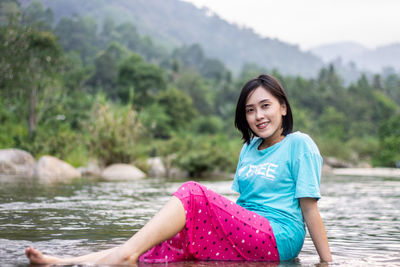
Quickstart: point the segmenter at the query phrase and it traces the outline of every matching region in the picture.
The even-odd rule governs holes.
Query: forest
[[[282,74],[276,69],[266,69],[253,63],[244,64],[240,72],[235,75],[222,61],[207,56],[200,44],[176,46],[170,51],[164,48],[149,36],[141,34],[132,22],[118,23],[108,17],[101,25],[92,18],[78,15],[63,17],[55,23],[52,10],[43,6],[40,1],[33,1],[24,8],[16,0],[0,0],[0,148],[19,148],[28,151],[37,158],[43,155],[53,155],[75,166],[82,166],[94,159],[104,166],[114,163],[133,163],[145,171],[147,157],[174,155],[173,164],[188,172],[193,177],[200,177],[203,173],[214,170],[234,172],[242,143],[240,136],[233,124],[236,101],[242,85],[249,79],[263,73],[270,73],[281,81],[290,99],[294,116],[294,129],[309,134],[317,143],[323,157],[335,157],[355,165],[363,164],[394,167],[400,163],[400,75],[394,71],[375,75],[363,75],[356,81],[347,86],[332,64],[323,68],[312,78]]]

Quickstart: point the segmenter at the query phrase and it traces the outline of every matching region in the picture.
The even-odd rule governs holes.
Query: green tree
[[[197,72],[205,78],[213,80],[217,82],[230,79],[230,73],[222,62],[216,59],[211,59],[206,57],[202,48],[199,44],[194,44],[189,46],[183,46],[174,50],[171,57],[171,62],[178,61],[186,68]]]
[[[20,5],[18,1],[16,0],[1,0],[0,3],[0,25],[6,25],[10,23],[8,22],[14,21],[18,21],[20,20],[21,12]]]
[[[222,121],[219,117],[215,116],[199,116],[193,121],[192,126],[191,128],[194,133],[199,134],[207,134],[214,135],[220,133],[224,127],[224,125]]]
[[[60,48],[53,34],[46,32],[41,32],[29,27],[21,27],[10,24],[0,28],[0,94],[12,102],[19,105],[19,113],[23,116],[27,118],[29,133],[32,135],[43,114],[49,106],[54,104],[54,100],[58,95],[59,82],[60,80],[58,76],[60,70],[62,56]]]
[[[327,68],[323,68],[320,72],[317,80],[317,84],[320,97],[325,105],[334,106],[338,110],[346,110],[348,107],[347,102],[342,100],[346,99],[346,91],[341,80],[332,64]],[[322,110],[318,111],[322,113]]]
[[[56,26],[54,31],[58,38],[61,45],[66,52],[73,51],[77,51],[80,55],[84,64],[88,64],[91,63],[99,49],[99,45],[97,33],[97,24],[93,18],[86,18],[74,16],[75,17],[62,17]]]
[[[175,88],[172,88],[165,91],[161,92],[157,98],[155,103],[145,107],[141,110],[140,115],[142,122],[151,132],[155,138],[170,138],[174,132],[178,132],[187,129],[190,125],[191,121],[198,115],[193,105],[192,100],[188,95]]]
[[[159,92],[165,90],[166,86],[166,82],[163,71],[157,65],[145,63],[141,57],[137,54],[133,54],[128,58],[122,62],[118,72],[118,95],[120,100],[124,103],[128,102],[133,90],[134,96],[134,106],[140,108],[153,102]]]
[[[139,118],[143,125],[148,131],[152,138],[164,139],[168,139],[171,135],[174,130],[171,125],[172,117],[168,116],[165,108],[157,103],[153,103],[142,108],[139,114]]]
[[[90,156],[100,160],[102,164],[106,165],[114,163],[129,163],[136,159],[141,153],[138,148],[139,140],[144,136],[144,130],[137,114],[130,105],[123,106],[105,101],[105,96],[99,95],[92,107],[90,117],[85,124],[85,128],[88,133],[88,148]]]
[[[400,165],[400,113],[386,120],[382,124],[379,129],[379,149],[376,154],[374,158],[374,164],[379,166],[383,166],[394,167]]]
[[[188,94],[192,99],[195,107],[198,112],[204,115],[209,115],[214,112],[213,107],[213,94],[214,94],[208,86],[204,78],[194,71],[188,70],[182,72],[176,82],[176,85],[178,89]]]
[[[345,137],[345,132],[346,116],[341,112],[340,112],[333,107],[329,105],[324,111],[319,118],[319,133],[323,136],[329,139],[333,139],[344,140],[346,136]]]
[[[115,30],[119,35],[117,40],[116,41],[122,45],[133,51],[138,53],[140,50],[141,42],[141,38],[136,28],[133,24],[129,23],[124,23],[117,26],[116,26]]]
[[[21,24],[37,28],[39,30],[43,31],[47,31],[51,30],[53,21],[54,19],[54,15],[51,9],[49,8],[45,9],[41,1],[37,0],[33,0],[27,7],[23,9],[23,11],[21,20]]]
[[[199,135],[195,136],[187,135],[185,136],[179,136],[175,148],[176,157],[173,163],[182,169],[189,172],[189,176],[198,178],[202,177],[205,173],[217,170],[233,172],[235,167],[240,147],[235,143],[230,142],[229,138],[224,135],[208,136],[210,135]]]
[[[129,56],[130,52],[125,48],[115,42],[111,42],[105,51],[99,54],[94,61],[94,65],[95,69],[93,75],[90,80],[89,83],[92,87],[101,89],[107,93],[107,95],[114,99],[118,97],[117,87],[118,79],[118,74],[119,62],[124,58]]]
[[[390,73],[385,76],[383,84],[384,90],[386,95],[392,99],[398,104],[396,105],[400,105],[400,76],[395,74],[396,73]]]
[[[187,128],[191,122],[197,115],[196,109],[194,108],[193,101],[187,94],[175,88],[172,88],[168,90],[160,93],[157,100],[160,106],[164,107],[166,113],[171,119],[170,124],[173,129],[178,130]]]

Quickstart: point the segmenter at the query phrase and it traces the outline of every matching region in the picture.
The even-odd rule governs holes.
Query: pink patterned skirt
[[[247,210],[224,197],[195,182],[185,182],[173,195],[180,199],[186,211],[186,224],[183,230],[173,237],[155,246],[143,254],[139,257],[139,262],[154,263],[172,262],[190,260],[260,261],[279,261],[279,256],[274,235],[269,222],[267,219],[251,211]]]

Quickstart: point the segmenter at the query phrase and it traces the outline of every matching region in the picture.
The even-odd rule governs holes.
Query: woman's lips
[[[269,122],[264,122],[256,125],[258,129],[263,129],[267,127],[268,123]]]

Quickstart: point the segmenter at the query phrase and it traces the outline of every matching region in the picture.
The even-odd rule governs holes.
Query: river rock
[[[328,165],[333,168],[350,168],[354,167],[351,163],[341,160],[338,159],[333,157],[324,157],[323,162],[324,160],[324,164]]]
[[[23,150],[17,149],[0,149],[0,176],[14,177],[21,178],[33,178],[33,172],[35,164],[35,160],[31,154]]]
[[[134,166],[127,164],[112,164],[103,170],[100,177],[106,180],[136,180],[145,178],[146,176],[144,172]]]
[[[99,166],[96,162],[89,162],[89,164],[87,166],[79,167],[78,170],[81,174],[82,177],[86,177],[97,178],[101,176],[101,170]]]
[[[167,176],[166,169],[162,160],[160,157],[155,157],[151,158],[148,158],[147,160],[147,164],[149,168],[149,169],[148,173],[150,177],[159,178],[166,178]]]
[[[166,177],[168,178],[179,179],[187,179],[189,177],[189,173],[188,172],[175,167],[172,167],[168,169]]]
[[[42,156],[38,161],[36,165],[34,174],[39,180],[47,182],[62,181],[71,180],[69,179],[81,177],[80,172],[69,164],[55,157],[51,156]]]
[[[174,166],[173,162],[176,157],[176,154],[172,154],[163,158],[163,162],[165,167],[165,176],[166,178],[181,179],[186,179],[189,177],[189,173],[186,171],[182,170],[179,168]]]

